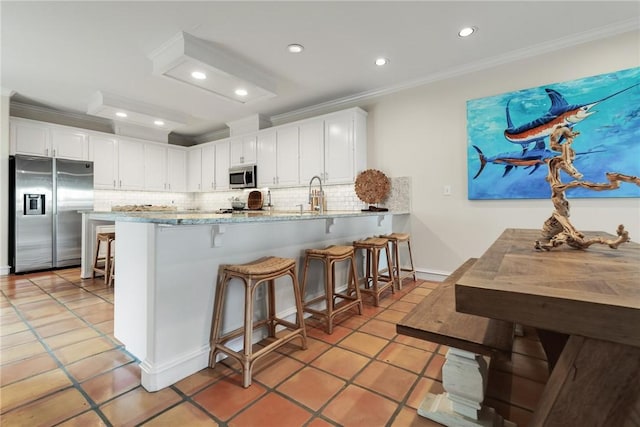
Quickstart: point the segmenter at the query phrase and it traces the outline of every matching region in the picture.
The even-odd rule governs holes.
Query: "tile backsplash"
[[[94,210],[99,211],[110,211],[112,206],[141,204],[175,206],[177,210],[191,210],[212,211],[231,207],[230,199],[235,196],[246,202],[250,190],[235,190],[200,193],[180,193],[136,191],[94,190]],[[362,210],[368,205],[357,198],[353,184],[324,186],[328,210]],[[304,210],[309,209],[308,192],[308,187],[294,187],[290,188],[271,188],[271,202],[275,209],[282,210],[298,210],[301,203]],[[409,177],[391,178],[391,192],[388,198],[380,205],[395,211],[410,211],[411,182]],[[267,205],[267,189],[259,188],[263,193],[264,204]]]

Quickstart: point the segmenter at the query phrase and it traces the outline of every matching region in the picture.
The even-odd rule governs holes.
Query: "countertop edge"
[[[81,213],[87,215],[89,219],[111,221],[152,223],[170,225],[194,225],[248,223],[284,221],[292,221],[362,217],[394,215],[407,215],[409,211],[330,211],[322,214],[306,212],[302,214],[287,211],[283,212],[248,212],[229,214],[220,214],[212,212],[122,212],[100,211],[81,211]]]

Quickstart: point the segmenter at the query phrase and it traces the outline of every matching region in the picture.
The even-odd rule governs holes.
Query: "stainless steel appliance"
[[[257,169],[256,165],[247,165],[243,166],[239,166],[235,167],[229,169],[229,184],[230,188],[234,189],[243,188],[256,188],[257,180]]]
[[[10,236],[9,254],[13,272],[17,273],[38,270],[79,265],[81,254],[81,214],[77,211],[93,209],[93,162],[16,155],[10,157],[10,202],[9,207]]]

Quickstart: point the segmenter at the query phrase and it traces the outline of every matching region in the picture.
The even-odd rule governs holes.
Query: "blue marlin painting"
[[[467,101],[468,165],[468,198],[474,199],[549,198],[550,190],[545,180],[547,161],[558,154],[547,147],[550,135],[557,126],[566,126],[580,132],[579,145],[574,147],[578,155],[575,164],[585,175],[585,179],[595,182],[603,181],[608,170],[622,171],[632,175],[640,176],[640,67],[626,70],[473,100]],[[567,197],[640,197],[640,187],[624,185],[612,192],[596,192],[576,188],[567,193]]]

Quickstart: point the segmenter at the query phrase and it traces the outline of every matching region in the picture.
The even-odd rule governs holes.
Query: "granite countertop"
[[[388,211],[383,212],[377,211],[327,211],[323,213],[304,211],[301,215],[300,211],[262,211],[242,211],[235,213],[222,214],[210,211],[144,212],[83,211],[90,219],[112,221],[141,222],[175,225],[188,225],[234,223],[261,222],[309,220],[340,218],[408,214],[408,212]]]

